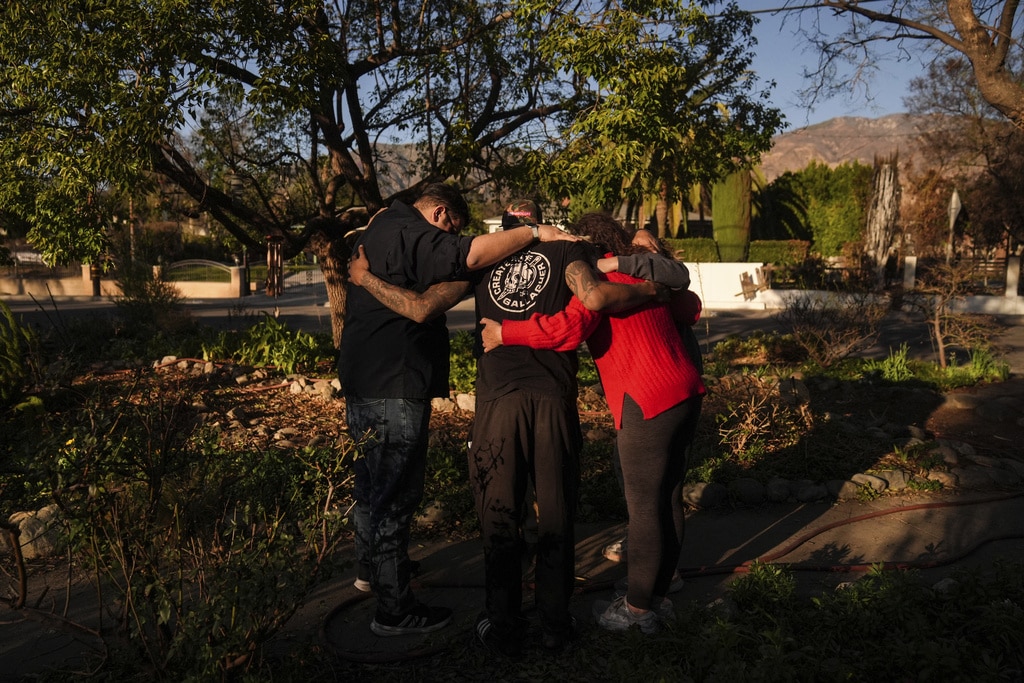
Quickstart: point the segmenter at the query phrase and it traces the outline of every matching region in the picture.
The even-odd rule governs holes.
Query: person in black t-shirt
[[[385,636],[432,632],[450,623],[451,609],[418,603],[410,587],[409,525],[423,494],[431,398],[448,395],[449,339],[444,317],[405,316],[388,308],[377,299],[372,285],[350,282],[339,359],[339,376],[346,399],[346,417],[350,433],[359,443],[361,457],[354,459],[356,561],[369,569],[369,586],[377,596],[377,610],[370,627],[375,634]],[[432,295],[467,292],[469,272],[485,267],[538,240],[577,240],[552,226],[525,226],[515,230],[474,237],[460,237],[458,233],[469,221],[468,207],[456,188],[441,184],[429,185],[412,207],[398,201],[375,215],[356,243],[356,254],[368,255],[378,282],[422,292],[433,286]]]

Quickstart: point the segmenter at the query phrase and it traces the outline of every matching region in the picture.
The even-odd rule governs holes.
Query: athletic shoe
[[[674,604],[668,597],[662,597],[658,602],[658,596],[652,596],[654,601],[657,601],[657,605],[653,607],[653,611],[657,613],[659,617],[666,621],[670,621],[675,619],[675,609]],[[625,598],[627,590],[626,580],[623,579],[616,583],[615,598]]]
[[[603,550],[603,556],[608,560],[614,562],[625,562],[627,557],[628,544],[627,543],[627,536],[623,536],[622,538],[612,543],[605,546]]]
[[[404,615],[390,615],[378,612],[370,626],[371,631],[378,636],[391,636],[424,634],[439,630],[451,622],[452,610],[445,607],[435,607],[422,604],[417,604]]]
[[[620,597],[610,603],[599,601],[594,604],[594,611],[599,625],[607,630],[616,631],[624,631],[634,626],[638,627],[643,634],[653,634],[659,632],[662,627],[661,617],[653,610],[638,614],[630,610],[624,597]]]
[[[673,573],[670,581],[670,585],[667,592],[669,594],[673,594],[681,591],[685,583],[678,570]],[[625,596],[628,591],[628,576],[616,581],[614,588],[616,597],[620,597]]]
[[[493,624],[487,616],[481,615],[478,619],[475,626],[475,634],[477,642],[494,655],[499,655],[513,659],[519,658],[522,654],[522,639],[514,636],[503,637],[498,633]]]
[[[564,649],[567,644],[577,638],[578,634],[578,623],[576,618],[570,615],[569,620],[570,622],[567,630],[559,632],[544,631],[541,643],[544,649],[552,653],[556,653]]]

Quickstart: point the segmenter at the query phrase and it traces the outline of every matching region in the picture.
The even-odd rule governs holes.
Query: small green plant
[[[1004,381],[1009,375],[1009,366],[1004,362],[997,360],[988,347],[978,347],[971,350],[969,363],[962,366],[958,364],[955,354],[950,354],[947,366],[940,369],[940,383],[943,388],[950,389],[965,386],[971,386],[980,382],[995,381]]]
[[[862,502],[868,502],[880,498],[882,494],[870,485],[866,484],[861,484],[857,490],[857,499]]]
[[[302,369],[308,372],[316,368],[319,364],[333,362],[334,353],[330,339],[325,335],[314,335],[301,331],[293,331],[285,324],[266,313],[260,320],[243,332],[224,331],[214,341],[203,344],[203,356],[207,361],[229,358],[245,363],[260,366],[273,366],[285,373],[292,373]]]
[[[740,576],[729,586],[729,593],[739,608],[750,614],[761,611],[770,619],[777,617],[795,595],[796,582],[791,572],[783,566],[755,561],[751,566],[748,573]]]
[[[892,352],[882,361],[870,360],[864,362],[864,372],[877,372],[886,380],[890,382],[899,382],[906,381],[914,377],[914,373],[911,369],[908,362],[908,347],[905,342],[896,353]]]
[[[944,487],[940,481],[929,479],[925,479],[918,477],[913,477],[908,481],[907,486],[911,490],[923,492],[934,492],[941,491]]]

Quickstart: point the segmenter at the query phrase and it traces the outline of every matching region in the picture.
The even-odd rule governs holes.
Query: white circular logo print
[[[532,251],[526,251],[515,255],[499,263],[492,271],[488,285],[489,293],[492,300],[500,309],[510,312],[522,312],[532,307],[540,294],[550,281],[551,267],[549,260],[543,255]]]

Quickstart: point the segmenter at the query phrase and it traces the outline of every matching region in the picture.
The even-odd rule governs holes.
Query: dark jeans
[[[352,438],[360,442],[360,454],[353,463],[355,478],[355,545],[357,562],[369,564],[371,586],[378,599],[377,612],[395,615],[405,614],[416,602],[409,584],[408,548],[411,519],[423,496],[430,408],[430,401],[414,399],[372,399],[348,396],[346,400],[347,421]]]
[[[521,531],[525,514],[534,514],[526,497],[529,479],[535,483],[537,505],[536,606],[545,632],[560,634],[570,630],[569,602],[575,582],[575,546],[574,527],[579,485],[579,456],[582,440],[575,401],[515,391],[493,401],[478,403],[469,456],[469,474],[475,497],[485,555],[486,613],[500,636],[514,638],[521,632],[522,591],[524,542]]]

